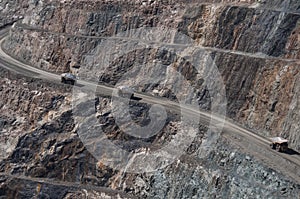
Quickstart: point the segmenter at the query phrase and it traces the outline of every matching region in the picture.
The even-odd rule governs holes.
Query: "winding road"
[[[222,135],[241,150],[247,154],[251,155],[271,168],[280,172],[296,182],[300,184],[300,157],[298,153],[292,154],[280,153],[273,150],[269,147],[270,140],[254,132],[234,123],[230,118],[226,118],[224,122],[223,118],[205,111],[198,110],[191,107],[179,105],[175,102],[165,99],[147,95],[138,92],[135,96],[141,98],[141,102],[153,104],[160,104],[173,111],[183,114],[187,114],[191,117],[200,117],[201,123],[206,124],[212,123],[216,128],[220,128],[220,123],[222,127]],[[44,79],[60,83],[60,75],[48,72],[42,70],[23,63],[6,54],[2,49],[2,44],[6,37],[9,28],[0,31],[0,46],[1,44],[0,53],[0,67],[35,78]],[[108,86],[95,84],[95,83],[82,80],[78,80],[78,84],[87,89],[96,90],[98,95],[111,95],[114,89]],[[252,56],[258,56],[257,54]],[[292,59],[287,61],[293,61]]]

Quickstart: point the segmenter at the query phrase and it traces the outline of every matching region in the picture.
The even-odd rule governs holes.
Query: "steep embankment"
[[[1,68],[1,98],[0,102],[1,112],[1,140],[4,144],[1,144],[1,156],[2,158],[8,155],[14,148],[18,137],[24,135],[25,132],[32,130],[38,126],[42,125],[56,117],[69,106],[62,87],[53,85],[51,88],[48,84],[37,80],[25,79],[21,76],[12,75]],[[61,91],[57,91],[60,87]]]
[[[299,139],[297,126],[299,114],[297,95],[299,91],[299,70],[296,63],[281,59],[290,58],[298,58],[299,52],[297,48],[298,15],[294,13],[284,13],[280,11],[297,12],[299,7],[297,1],[289,1],[283,5],[278,1],[270,1],[264,4],[257,4],[253,1],[221,1],[200,1],[206,4],[197,4],[193,1],[188,5],[181,1],[130,1],[38,1],[29,5],[28,12],[22,23],[27,25],[15,25],[6,44],[8,50],[20,58],[36,66],[52,72],[73,71],[78,71],[81,77],[114,84],[120,81],[138,84],[143,83],[137,89],[150,92],[155,89],[157,94],[176,100],[182,98],[186,100],[197,99],[203,108],[211,109],[211,96],[217,93],[208,90],[206,85],[216,80],[207,79],[208,69],[192,65],[199,60],[204,60],[198,65],[205,66],[210,64],[208,57],[212,57],[225,83],[228,103],[227,108],[228,115],[241,123],[260,130],[264,135],[285,133],[285,137],[292,138],[292,147],[299,148]],[[224,138],[220,138],[210,147],[204,146],[207,139],[206,127],[200,126],[194,141],[181,157],[165,168],[149,173],[134,174],[125,172],[127,166],[120,172],[101,163],[111,156],[95,159],[86,149],[78,136],[78,126],[73,122],[78,115],[72,116],[70,104],[70,87],[37,80],[25,79],[2,70],[1,107],[3,142],[11,150],[3,149],[3,158],[0,165],[0,172],[37,178],[52,179],[62,182],[60,189],[49,182],[40,184],[33,180],[25,188],[21,185],[28,179],[14,179],[8,175],[2,178],[1,193],[6,196],[44,196],[53,194],[63,197],[80,197],[87,193],[81,188],[74,190],[69,188],[72,183],[109,187],[122,190],[140,197],[159,198],[298,198],[300,189],[299,182],[295,182],[282,174],[265,166],[255,158],[243,154],[243,150]],[[111,99],[99,97],[93,99],[93,107],[87,107],[85,103],[79,104],[80,115],[85,118],[96,118],[109,140],[122,149],[143,153],[145,148],[155,151],[178,135],[179,126],[178,115],[168,111],[168,119],[162,131],[157,135],[144,139],[134,138],[122,132],[113,115]],[[127,30],[156,26],[173,28],[195,40],[195,44],[207,47],[205,52],[200,48],[188,48],[183,50],[179,47],[157,48],[149,46],[119,53],[120,49],[133,48],[124,42],[114,43],[98,36],[112,36]],[[195,88],[195,92],[189,93],[184,89],[175,96],[176,78],[156,84],[144,85],[143,79],[171,73],[171,69],[175,69]],[[149,106],[134,101],[129,106],[134,122],[145,125],[149,123]],[[122,80],[128,71],[136,68],[134,81]],[[131,35],[138,38],[151,35],[151,30],[142,34]],[[161,38],[160,42],[171,42],[169,34]],[[105,65],[105,55],[111,56],[113,61]],[[87,131],[95,126],[84,125]],[[93,140],[94,135],[86,135]],[[271,8],[282,11],[267,10]]]
[[[234,1],[221,2],[217,1],[213,4],[208,1],[186,4],[179,2],[151,1],[147,2],[135,1],[130,3],[123,1],[113,2],[107,1],[79,2],[65,1],[64,3],[43,1],[30,6],[29,13],[21,22],[39,30],[16,26],[11,32],[7,47],[12,53],[36,66],[50,71],[59,72],[73,70],[80,65],[82,71],[86,71],[85,75],[81,72],[82,77],[90,76],[89,71],[97,72],[99,76],[106,77],[107,81],[113,79],[113,74],[122,74],[129,66],[128,62],[122,62],[122,66],[113,67],[113,71],[108,71],[106,66],[102,62],[98,49],[105,44],[105,39],[96,37],[116,35],[120,32],[145,27],[165,27],[169,29],[175,29],[191,38],[199,45],[208,48],[225,82],[228,102],[228,115],[238,122],[255,129],[265,136],[271,136],[280,135],[291,140],[291,146],[296,149],[300,149],[298,113],[299,104],[297,95],[299,74],[297,63],[284,60],[285,58],[294,59],[299,59],[299,13],[299,3],[295,1],[264,1],[260,4],[253,1],[242,2]],[[200,98],[200,104],[206,104],[202,108],[209,108],[209,95],[193,69],[188,64],[183,66],[185,75],[189,77],[199,88],[196,95]],[[155,58],[164,59],[164,53],[152,52],[150,60]]]
[[[163,169],[159,169],[151,173],[139,174],[124,173],[107,167],[93,157],[85,148],[75,132],[74,122],[69,109],[69,91],[70,87],[17,76],[1,69],[1,74],[3,78],[1,90],[1,100],[6,104],[1,106],[1,115],[2,121],[1,133],[9,132],[9,139],[15,137],[17,141],[6,158],[2,159],[0,166],[1,184],[0,188],[2,196],[30,198],[34,197],[67,198],[88,196],[92,198],[113,196],[119,193],[108,190],[98,190],[99,185],[122,190],[140,197],[157,198],[241,198],[249,195],[254,198],[296,198],[299,194],[299,185],[291,181],[278,172],[262,165],[252,157],[242,154],[240,149],[233,146],[225,139],[219,140],[212,151],[204,154],[201,144],[206,131],[206,127],[201,127],[195,140],[182,157],[172,164]],[[176,117],[170,117],[163,133],[145,140],[133,139],[120,131],[112,115],[110,99],[100,97],[97,104],[97,118],[109,137],[125,147],[130,150],[140,146],[156,147],[166,143],[170,138],[176,134]],[[136,103],[132,112],[139,115],[134,115],[134,120],[144,122],[148,119],[145,115],[148,111],[147,106]],[[80,108],[82,115],[89,115],[91,110]],[[23,119],[14,119],[20,115]],[[38,86],[39,91],[35,92]]]
[[[159,169],[151,173],[133,174],[112,170],[93,158],[80,141],[76,134],[72,132],[73,126],[69,111],[36,129],[20,137],[17,147],[10,156],[1,162],[1,171],[15,175],[28,176],[24,179],[14,179],[9,176],[3,177],[2,190],[3,195],[10,196],[14,194],[31,197],[48,195],[49,197],[75,195],[84,196],[84,185],[105,186],[123,190],[138,197],[149,198],[238,198],[249,196],[255,198],[261,197],[266,198],[298,198],[300,185],[292,182],[281,174],[262,165],[251,157],[243,154],[226,140],[219,140],[214,147],[214,150],[204,155],[200,148],[203,135],[207,128],[201,127],[200,132],[193,143],[187,150],[183,156],[174,163],[163,169]],[[144,141],[137,139],[133,140],[118,130],[118,126],[114,123],[108,98],[99,100],[98,118],[110,139],[122,140],[121,144],[126,143],[128,148],[156,144],[165,143],[171,135],[176,134],[176,124],[169,123],[163,134]],[[36,180],[37,176],[40,179],[52,179],[42,183]],[[78,190],[73,183],[82,183]],[[21,185],[25,180],[27,184],[26,189]],[[60,181],[58,190],[56,181]],[[89,110],[85,111],[83,115],[88,114]],[[93,193],[87,193],[92,198]],[[137,114],[138,119],[143,117]],[[96,190],[95,186],[90,188]],[[98,194],[94,194],[96,199]]]
[[[27,1],[17,0],[3,0],[1,1],[0,2],[0,14],[1,12],[0,21],[0,27],[7,26],[5,25],[11,24],[16,21],[22,19],[28,7],[28,3]]]
[[[1,178],[0,195],[7,198],[32,198],[36,197],[63,198],[86,197],[97,198],[101,197],[114,198],[118,195],[122,198],[127,198],[124,194],[109,189],[101,188],[101,186],[108,186],[109,177],[115,173],[110,169],[97,169],[96,165],[97,161],[85,148],[75,132],[75,126],[72,116],[70,100],[70,93],[71,87],[66,86],[29,78],[9,72],[1,68],[0,74],[1,78],[0,95],[0,117],[1,153],[0,174]],[[94,185],[98,187],[79,186],[79,183]]]

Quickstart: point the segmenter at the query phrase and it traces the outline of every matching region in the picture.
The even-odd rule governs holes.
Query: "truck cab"
[[[78,78],[74,75],[70,73],[64,73],[62,74],[61,75],[61,81],[62,83],[74,85],[77,79]]]
[[[120,86],[118,87],[117,88],[117,92],[118,96],[122,97],[131,98],[135,95],[134,94],[135,90],[132,88],[128,86]]]
[[[270,144],[271,148],[277,150],[279,152],[286,152],[288,149],[288,140],[285,139],[280,137],[272,137],[274,138],[270,138],[271,142]]]

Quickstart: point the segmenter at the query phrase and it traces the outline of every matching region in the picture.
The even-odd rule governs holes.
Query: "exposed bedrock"
[[[300,4],[299,0],[275,1],[234,0],[178,1],[173,0],[127,1],[123,0],[115,1],[104,0],[92,1],[54,1],[41,0],[31,1],[24,8],[24,19],[13,26],[6,41],[3,45],[8,53],[34,66],[57,74],[70,71],[77,74],[80,78],[106,84],[114,85],[130,84],[140,91],[177,101],[183,100],[187,103],[195,101],[202,109],[213,110],[214,106],[213,101],[224,94],[218,90],[218,83],[223,82],[227,100],[218,102],[221,109],[226,102],[226,116],[266,137],[279,136],[289,139],[291,148],[300,151],[299,121],[300,117],[300,76],[299,72],[300,44]],[[92,111],[83,103],[76,107],[83,111],[81,115],[72,114],[72,87],[19,76],[1,69],[0,104],[1,161],[0,171],[7,174],[55,180],[61,182],[110,187],[139,197],[160,198],[298,198],[300,189],[299,184],[286,175],[267,166],[260,154],[255,157],[251,156],[243,147],[234,144],[226,136],[218,138],[207,152],[202,144],[209,139],[206,126],[200,126],[193,142],[176,161],[164,168],[156,168],[155,172],[135,174],[113,169],[102,163],[104,159],[96,159],[80,137],[79,128],[76,122],[77,117],[89,117],[97,119],[110,141],[120,147],[129,151],[149,149],[154,150],[167,143],[177,132],[180,123],[177,115],[171,111],[161,133],[146,139],[133,138],[121,131],[111,111],[111,98],[96,96]],[[44,183],[44,192],[35,181],[18,180],[4,174],[1,178],[0,195],[26,194],[33,197],[29,190],[42,190],[42,194],[52,192],[67,198],[99,195],[79,189],[60,188],[55,185]],[[137,102],[129,106],[135,123],[149,124],[148,105]],[[156,82],[145,83],[146,78],[153,78]],[[25,182],[29,184],[27,188],[19,185]],[[182,77],[184,84],[177,84]],[[250,149],[256,146],[249,143]],[[220,79],[213,74],[220,74]],[[214,65],[217,73],[213,73]]]

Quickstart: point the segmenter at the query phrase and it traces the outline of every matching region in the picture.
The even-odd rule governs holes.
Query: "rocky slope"
[[[14,148],[0,163],[1,177],[0,195],[5,197],[24,198],[40,197],[57,198],[81,198],[85,197],[94,198],[115,198],[119,194],[120,198],[133,197],[117,192],[96,187],[103,186],[121,190],[139,198],[277,198],[298,198],[300,189],[299,184],[293,182],[280,173],[265,166],[250,156],[243,154],[242,150],[223,138],[218,141],[211,151],[203,153],[202,143],[206,136],[206,127],[201,126],[197,135],[192,144],[176,162],[162,169],[158,169],[150,173],[133,174],[115,170],[101,164],[101,160],[96,160],[84,146],[75,132],[76,128],[70,111],[66,109],[68,101],[68,95],[64,94],[58,101],[53,102],[52,97],[46,99],[45,95],[55,89],[54,97],[60,92],[68,92],[68,87],[53,84],[49,86],[41,81],[21,78],[2,70],[2,75],[9,78],[12,82],[4,84],[3,94],[8,99],[17,99],[30,101],[31,96],[20,94],[24,91],[18,85],[25,85],[30,93],[39,85],[46,89],[33,96],[44,96],[42,102],[46,108],[35,108],[35,115],[44,115],[51,112],[55,113],[52,119],[46,120],[41,117],[37,121],[41,124],[32,124],[34,129],[23,127],[29,123],[18,124],[8,122],[2,127],[2,131],[12,129],[25,129],[16,135],[18,139]],[[96,102],[97,111],[96,115],[105,132],[115,144],[123,146],[132,151],[135,147],[148,146],[151,150],[163,144],[176,133],[176,116],[171,117],[171,113],[165,130],[151,139],[134,139],[118,130],[111,131],[118,128],[112,115],[110,99],[101,97]],[[147,106],[140,104],[135,104],[133,113],[142,113],[138,115],[133,115],[135,121],[142,122],[148,117],[142,114],[148,111]],[[15,103],[8,103],[5,109],[2,105],[1,117],[13,115],[2,112],[17,107]],[[27,109],[19,109],[14,112],[19,115],[24,115],[24,122],[32,117],[28,113]],[[19,98],[4,94],[9,92],[18,93]],[[84,109],[83,115],[91,114],[90,109]],[[39,104],[38,100],[32,102],[30,106],[35,106]]]
[[[4,144],[1,144],[1,156],[2,158],[7,156],[6,152],[10,153],[15,146],[16,143],[15,138],[24,135],[25,132],[29,131],[46,122],[51,120],[61,113],[62,110],[68,109],[68,102],[66,102],[66,98],[63,94],[63,90],[60,92],[56,91],[56,87],[60,87],[62,86],[49,87],[49,84],[37,80],[27,79],[21,76],[15,76],[1,69],[1,101],[0,106],[2,111],[1,118],[1,140]]]
[[[108,178],[114,174],[111,170],[97,169],[97,162],[89,152],[85,148],[75,132],[75,125],[72,117],[70,97],[70,92],[71,88],[66,86],[29,78],[19,75],[13,74],[1,68],[1,85],[0,89],[1,97],[0,131],[1,137],[1,153],[0,174],[1,178],[0,195],[1,198],[31,198],[35,197],[40,198],[65,198],[84,197],[97,198],[101,197],[106,198],[116,198],[119,194],[119,198],[127,198],[124,194],[107,189],[100,188],[103,186],[108,186]],[[84,184],[97,185],[98,187],[88,187],[80,186],[79,182]]]
[[[26,10],[27,10],[28,6],[28,2],[27,1],[17,0],[3,0],[1,1],[0,2],[0,10],[1,14],[0,19],[0,27],[2,27],[12,23],[23,18]]]
[[[29,2],[22,24],[15,24],[5,45],[6,50],[21,59],[45,70],[59,73],[65,71],[77,72],[81,78],[112,85],[129,84],[138,85],[137,90],[166,97],[176,101],[183,99],[187,102],[196,100],[202,108],[213,110],[213,98],[221,94],[212,90],[218,85],[206,66],[211,66],[211,56],[225,84],[227,100],[227,115],[237,122],[254,129],[265,136],[280,135],[291,140],[291,146],[295,149],[300,150],[299,125],[299,71],[297,61],[288,59],[299,59],[299,20],[300,4],[296,0],[286,1],[225,1],[218,0],[196,1],[150,1],[51,1],[41,0]],[[85,103],[80,103],[73,110],[71,106],[72,88],[64,85],[23,77],[1,69],[0,104],[1,159],[0,169],[2,173],[0,191],[1,197],[48,197],[52,198],[115,197],[118,193],[105,190],[101,191],[85,190],[85,186],[108,187],[142,198],[299,198],[300,188],[299,183],[290,179],[283,174],[268,167],[225,138],[220,137],[208,152],[203,144],[207,139],[206,126],[199,126],[199,131],[190,147],[175,162],[164,168],[156,167],[154,172],[134,174],[105,166],[105,152],[102,159],[96,159],[90,148],[82,143],[82,135],[76,122],[80,116],[96,118],[111,142],[124,149],[131,151],[147,148],[155,150],[172,139],[178,132],[179,118],[174,112],[167,112],[168,120],[162,131],[157,135],[144,139],[135,138],[122,132],[113,115],[111,98],[96,97],[92,104],[96,111],[86,108]],[[133,101],[130,107],[134,123],[149,124],[149,106]],[[151,40],[147,45],[134,41],[129,43],[121,39],[116,42],[102,38],[115,36],[128,37],[122,32],[131,30],[131,38]],[[165,42],[160,47],[152,46],[151,41],[157,41],[150,31],[157,33],[155,27],[167,27],[158,30],[165,34],[158,38],[159,42]],[[179,73],[188,82],[176,88],[177,79],[172,74],[172,69]],[[172,78],[148,83],[143,80],[149,77],[164,77],[170,74]],[[186,44],[190,42],[198,47],[169,47],[168,43]],[[179,34],[175,35],[165,30],[175,29]],[[187,85],[191,85],[195,89],[191,93]],[[76,108],[84,111],[76,115]],[[106,58],[111,58],[112,62],[106,63]],[[125,79],[134,75],[134,80]],[[22,178],[13,178],[14,174]],[[144,27],[139,31],[132,30]],[[90,128],[84,127],[87,133]],[[39,181],[46,178],[46,182]],[[197,60],[203,60],[200,64]]]
[[[101,73],[105,67],[98,59],[90,60],[100,56],[97,49],[106,44],[106,40],[97,36],[109,36],[121,34],[125,31],[140,28],[163,27],[178,30],[180,34],[184,34],[193,39],[194,44],[207,47],[223,78],[226,88],[229,116],[238,122],[257,130],[266,136],[280,135],[291,140],[292,147],[298,150],[300,149],[297,117],[298,113],[297,86],[298,72],[297,63],[279,59],[299,59],[299,3],[295,1],[262,1],[258,3],[254,1],[230,1],[224,2],[214,1],[214,5],[209,1],[194,1],[189,4],[172,1],[134,1],[130,3],[123,1],[94,1],[90,3],[66,1],[62,2],[50,1],[41,1],[31,6],[22,23],[30,26],[15,26],[10,35],[7,45],[8,50],[38,67],[54,72],[77,71],[77,67],[81,66],[81,74],[84,78],[89,77],[88,71],[95,71]],[[205,89],[198,83],[197,87],[201,87],[199,96],[205,96],[199,103],[205,103],[210,95],[205,95]],[[197,82],[199,77],[193,76],[194,71],[188,69],[187,74]],[[109,77],[113,74],[103,72],[99,76]],[[116,67],[114,73],[123,73]],[[152,59],[159,56],[152,52]],[[128,68],[128,64],[124,62],[123,68]]]
[[[109,189],[94,187],[87,187],[76,185],[72,185],[65,183],[45,182],[44,178],[35,181],[30,178],[26,179],[20,178],[9,177],[5,175],[1,175],[0,197],[3,198],[49,198],[58,199],[87,198],[96,199],[101,198],[105,199],[124,198],[132,198],[120,192],[114,191]]]

